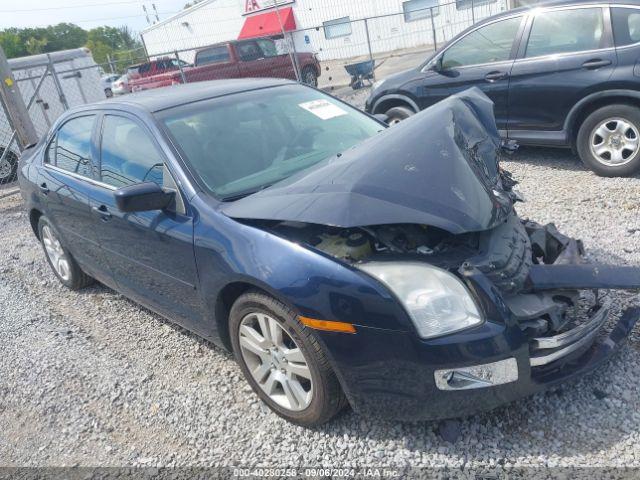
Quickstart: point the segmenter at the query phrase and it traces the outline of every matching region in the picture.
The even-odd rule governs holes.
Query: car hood
[[[276,220],[321,224],[347,228],[364,226],[406,223],[429,225],[443,229],[455,234],[489,229],[504,220],[512,209],[511,196],[503,189],[498,161],[501,143],[493,115],[493,103],[479,90],[474,88],[452,96],[397,125],[388,129],[335,157],[326,160],[264,190],[234,202],[221,204],[223,214],[236,219]]]

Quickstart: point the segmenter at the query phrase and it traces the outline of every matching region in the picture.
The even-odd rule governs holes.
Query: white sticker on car
[[[317,100],[306,102],[299,104],[300,107],[308,111],[323,120],[326,120],[349,114],[348,112],[336,105],[324,99],[322,100]]]

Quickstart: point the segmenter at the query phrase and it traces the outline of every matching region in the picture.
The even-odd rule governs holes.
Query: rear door
[[[94,233],[94,220],[90,205],[90,196],[92,185],[96,182],[94,164],[97,154],[93,139],[97,116],[93,114],[80,114],[65,122],[55,133],[49,142],[45,154],[44,164],[38,179],[40,194],[44,197],[45,213],[57,229],[69,251],[87,273],[106,282],[110,275],[106,262]]]
[[[517,48],[518,41],[524,17],[520,15],[497,20],[473,30],[448,47],[424,70],[425,76],[418,90],[420,108],[425,108],[451,95],[474,86],[479,88],[492,99],[495,105],[495,116],[499,128],[506,128],[508,112],[507,107],[509,79]]]
[[[563,128],[565,119],[569,111],[580,99],[597,90],[610,79],[617,63],[617,57],[613,44],[608,7],[589,5],[583,6],[535,10],[529,17],[526,31],[515,63],[512,70],[509,97],[509,136],[524,139],[529,135],[539,136],[536,132],[543,131],[560,132]]]

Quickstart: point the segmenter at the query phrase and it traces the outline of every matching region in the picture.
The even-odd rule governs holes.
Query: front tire
[[[388,117],[386,123],[391,126],[399,123],[409,118],[415,114],[415,112],[407,107],[400,106],[398,107],[394,107],[386,111],[385,113]]]
[[[307,328],[298,322],[296,313],[279,301],[265,294],[253,291],[241,295],[234,304],[230,313],[230,333],[234,354],[247,380],[256,394],[278,415],[293,423],[307,427],[320,425],[330,420],[346,406],[346,399],[326,356],[319,344]]]
[[[598,175],[606,177],[619,177],[628,176],[640,171],[640,110],[636,107],[620,104],[616,104],[603,107],[591,113],[584,121],[580,127],[576,141],[576,148],[583,163]]]
[[[80,267],[62,243],[59,234],[47,218],[44,215],[39,218],[38,227],[39,237],[48,263],[56,276],[61,283],[72,290],[79,290],[93,283],[94,279],[83,272]]]

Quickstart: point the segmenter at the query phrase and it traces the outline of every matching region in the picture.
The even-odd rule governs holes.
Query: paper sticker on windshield
[[[300,107],[308,111],[323,120],[326,120],[345,115],[349,113],[338,106],[326,100],[317,100],[299,104]]]

